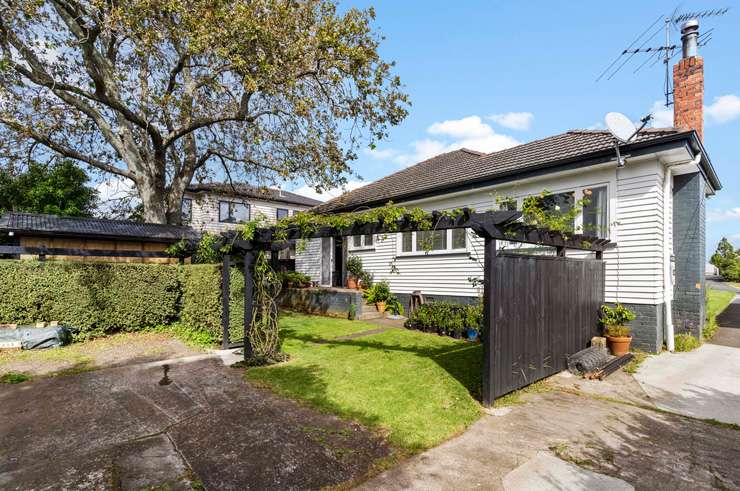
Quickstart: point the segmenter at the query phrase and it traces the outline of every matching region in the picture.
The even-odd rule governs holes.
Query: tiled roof
[[[203,183],[201,184],[193,184],[188,187],[187,191],[195,193],[202,192],[207,192],[230,196],[234,196],[273,201],[285,203],[312,207],[320,204],[323,202],[290,192],[271,188],[253,186],[245,183],[234,183],[233,186],[229,183]]]
[[[365,186],[344,194],[315,208],[316,212],[325,212],[351,210],[360,206],[376,205],[434,191],[439,191],[467,184],[484,181],[550,166],[577,159],[586,160],[596,154],[613,151],[613,137],[605,130],[573,130],[564,133],[519,145],[511,148],[487,154],[464,149],[445,153],[429,159],[373,182]],[[626,148],[677,134],[683,131],[673,128],[644,129]]]
[[[94,218],[64,217],[52,215],[12,212],[9,212],[0,217],[0,230],[18,232],[33,232],[46,235],[53,234],[82,237],[128,238],[146,241],[175,241],[182,238],[194,239],[199,237],[199,233],[190,227]]]

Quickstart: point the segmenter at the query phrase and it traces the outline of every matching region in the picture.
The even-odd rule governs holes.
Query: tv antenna
[[[665,106],[668,107],[673,104],[673,91],[670,67],[670,61],[681,52],[681,44],[671,44],[671,27],[680,31],[681,24],[688,21],[721,16],[727,13],[731,9],[727,7],[718,9],[679,13],[677,7],[670,16],[660,15],[625,49],[606,67],[596,79],[596,83],[603,79],[610,80],[637,55],[646,55],[645,59],[633,70],[633,74],[637,73],[645,67],[652,67],[660,61],[664,63],[664,86]],[[705,46],[712,38],[714,28],[708,30],[699,36],[697,46]],[[663,32],[664,40],[661,46],[650,45]]]
[[[632,142],[635,138],[645,127],[649,121],[653,119],[652,113],[640,119],[641,125],[638,129],[633,122],[624,114],[617,112],[608,112],[605,117],[605,124],[608,130],[614,138],[614,145],[617,157],[617,163],[618,167],[624,167],[626,160],[621,154],[619,146],[620,143],[626,144]]]

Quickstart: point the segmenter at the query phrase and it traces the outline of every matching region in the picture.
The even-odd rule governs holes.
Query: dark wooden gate
[[[486,363],[489,377],[483,377],[490,387],[484,387],[484,402],[490,404],[493,399],[565,369],[567,356],[587,347],[591,338],[598,334],[598,312],[604,298],[604,262],[599,259],[581,259],[553,256],[539,256],[499,253],[492,256],[493,287],[488,298],[491,319],[489,337],[486,341],[489,358]]]

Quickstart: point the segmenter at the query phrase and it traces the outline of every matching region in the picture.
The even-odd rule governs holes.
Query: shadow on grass
[[[367,425],[380,426],[381,422],[379,417],[368,412],[355,410],[332,401],[328,394],[328,385],[322,378],[323,368],[317,364],[307,365],[293,365],[288,363],[279,366],[267,367],[267,376],[256,381],[260,385],[265,381],[267,387],[279,394],[293,398],[297,397],[310,403],[325,412],[341,415],[349,419],[359,421]],[[274,375],[278,375],[283,384],[270,384],[271,379],[269,371],[274,371]],[[290,388],[284,390],[283,385]],[[253,368],[254,372],[260,368]]]
[[[431,346],[420,344],[416,344],[412,341],[407,344],[399,344],[394,341],[387,341],[368,338],[342,339],[334,339],[321,336],[302,333],[298,329],[286,328],[281,331],[285,340],[295,340],[308,343],[314,343],[330,347],[343,346],[359,348],[363,350],[376,350],[386,352],[402,352],[428,358],[433,361],[448,373],[464,387],[476,400],[481,401],[481,371],[483,352],[483,346],[479,343],[471,343],[460,341],[444,346]],[[434,336],[436,335],[413,331],[422,336]]]

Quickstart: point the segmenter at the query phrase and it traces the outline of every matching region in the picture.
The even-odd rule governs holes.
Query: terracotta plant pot
[[[630,351],[630,346],[632,338],[631,336],[620,336],[618,337],[606,336],[608,346],[611,352],[615,356],[620,356],[626,354]]]
[[[386,303],[384,302],[376,302],[376,308],[381,314],[385,312],[386,308]]]
[[[358,288],[358,284],[356,278],[351,276],[348,276],[347,281],[347,288],[352,289],[356,289]]]

